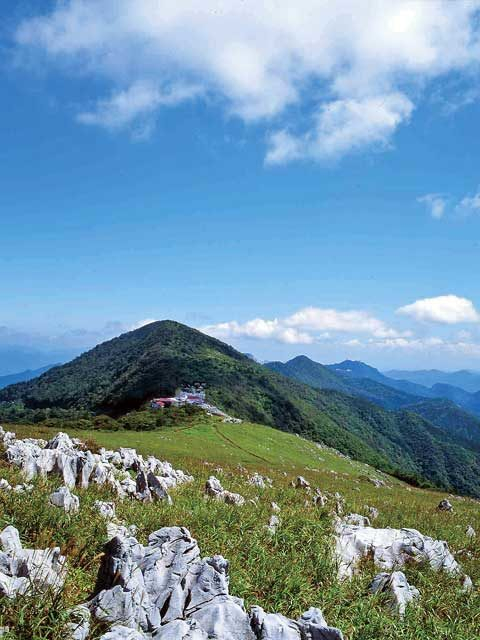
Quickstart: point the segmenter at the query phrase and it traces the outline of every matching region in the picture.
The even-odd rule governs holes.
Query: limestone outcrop
[[[219,555],[202,559],[198,545],[187,529],[180,527],[165,527],[151,534],[145,547],[133,537],[117,536],[107,543],[97,582],[96,594],[86,605],[94,619],[110,626],[110,630],[102,636],[103,640],[136,640],[148,638],[155,640],[298,640],[310,639],[343,640],[342,632],[327,625],[320,610],[311,608],[297,622],[278,614],[265,613],[260,607],[253,607],[249,614],[245,609],[242,600],[229,594],[229,562]]]
[[[60,432],[47,442],[40,439],[17,439],[12,432],[6,432],[0,426],[0,442],[5,448],[6,459],[13,465],[21,469],[27,481],[39,476],[54,474],[61,476],[66,488],[71,489],[76,486],[86,488],[92,483],[111,486],[121,498],[130,496],[143,501],[160,500],[170,500],[168,491],[179,484],[191,481],[192,477],[153,456],[145,458],[132,448],[120,448],[117,452],[102,448],[97,454],[84,447],[81,441]],[[129,475],[133,470],[137,474],[136,481]],[[8,489],[4,482],[0,488]],[[28,485],[23,485],[24,490],[28,490]]]

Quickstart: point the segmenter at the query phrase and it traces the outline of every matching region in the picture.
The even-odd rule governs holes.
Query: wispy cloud
[[[464,215],[480,214],[480,189],[474,195],[470,196],[466,196],[460,201],[456,207],[456,211]]]
[[[216,105],[223,105],[226,113],[250,122],[266,121],[270,134],[266,162],[276,164],[302,159],[324,161],[364,149],[388,149],[397,129],[408,122],[422,94],[419,89],[431,80],[454,73],[464,74],[480,61],[478,11],[480,1],[458,2],[439,0],[432,2],[389,0],[322,2],[315,0],[281,3],[257,2],[219,3],[215,0],[196,1],[118,0],[66,0],[55,3],[50,11],[24,21],[15,34],[21,52],[44,53],[43,62],[104,78],[111,86],[111,96],[94,96],[95,107],[82,110],[79,121],[113,130],[137,127],[146,134],[153,129],[154,114],[162,108],[174,106],[192,98],[188,89],[178,92],[179,87],[202,87],[204,97],[213,97]],[[165,95],[166,85],[176,89]]]
[[[434,193],[430,193],[417,198],[417,202],[425,204],[431,216],[436,219],[440,219],[443,218],[446,210],[447,203],[447,199],[442,194]]]

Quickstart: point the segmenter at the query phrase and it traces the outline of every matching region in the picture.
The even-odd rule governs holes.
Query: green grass
[[[174,504],[145,505],[132,501],[116,501],[119,519],[139,526],[139,539],[144,542],[149,533],[165,525],[183,525],[190,529],[205,556],[220,553],[230,560],[231,593],[244,598],[248,607],[253,604],[294,617],[312,605],[321,607],[329,623],[340,627],[348,640],[475,640],[480,637],[480,594],[478,588],[469,597],[461,592],[455,580],[424,567],[406,567],[407,578],[422,591],[419,604],[408,609],[403,623],[388,611],[383,599],[368,595],[368,584],[377,571],[367,562],[360,578],[339,585],[332,559],[331,501],[324,509],[305,504],[305,493],[288,485],[299,472],[326,493],[338,491],[345,497],[347,510],[363,513],[365,504],[377,507],[381,513],[374,526],[411,527],[447,541],[453,552],[468,551],[458,557],[476,585],[480,584],[480,543],[467,541],[464,531],[469,523],[480,533],[480,504],[472,499],[452,498],[455,514],[438,512],[435,507],[445,494],[409,487],[398,480],[387,478],[389,488],[376,489],[368,480],[369,476],[385,477],[363,464],[349,460],[297,437],[255,424],[229,425],[199,415],[187,428],[175,427],[149,432],[71,431],[77,437],[94,439],[106,447],[133,446],[143,453],[156,455],[193,474],[195,481],[172,492]],[[82,505],[79,515],[68,515],[48,504],[48,494],[62,482],[57,478],[37,481],[34,493],[26,495],[0,493],[0,528],[10,523],[17,527],[25,544],[39,548],[58,543],[68,557],[70,572],[60,601],[48,596],[31,601],[19,598],[15,601],[0,600],[0,624],[13,627],[7,640],[54,640],[62,637],[67,608],[87,598],[94,584],[105,535],[105,524],[92,506],[95,499],[110,497],[106,489],[75,490]],[[203,499],[203,484],[211,472],[218,476],[225,487],[257,501],[238,508]],[[266,530],[272,499],[281,506],[281,526],[273,540]],[[273,478],[273,487],[262,491],[248,484],[248,476],[254,469]],[[51,437],[52,432],[44,427],[14,425],[18,436]],[[0,477],[6,477],[11,483],[20,481],[19,471],[0,462]]]

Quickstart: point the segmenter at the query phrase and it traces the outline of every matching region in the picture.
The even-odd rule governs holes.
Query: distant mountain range
[[[31,380],[41,375],[50,369],[59,365],[57,364],[52,364],[33,370],[29,369],[18,373],[2,376],[0,376],[0,390],[10,385]]]
[[[408,394],[373,380],[358,383],[354,376],[337,374],[335,370],[301,358],[310,385],[255,362],[224,343],[177,322],[164,321],[152,323],[97,346],[69,363],[49,370],[38,378],[0,390],[0,403],[23,403],[32,410],[53,407],[88,410],[116,415],[139,408],[152,397],[170,394],[179,386],[198,382],[206,385],[208,399],[232,415],[320,441],[362,461],[409,480],[432,483],[442,488],[480,497],[480,449],[473,426],[466,427],[467,437],[435,424],[410,410],[388,411],[350,391],[357,385],[367,388],[371,396],[383,394],[385,403],[395,404],[412,399]],[[317,373],[337,389],[314,387]]]
[[[480,391],[480,372],[466,370],[462,370],[453,372],[447,372],[436,370],[421,370],[417,371],[397,370],[385,371],[385,376],[395,379],[407,381],[427,387],[432,387],[437,384],[448,385],[460,388],[471,393],[475,393]]]
[[[382,374],[376,369],[362,362],[349,360],[331,365],[322,365],[303,355],[294,358],[286,363],[272,362],[265,364],[271,370],[319,389],[330,389],[365,398],[389,410],[407,409],[424,417],[437,426],[448,429],[450,433],[457,433],[468,440],[480,444],[480,421],[476,414],[480,413],[480,405],[475,404],[476,394],[470,394],[460,389],[437,385],[431,389],[409,382],[393,380]]]

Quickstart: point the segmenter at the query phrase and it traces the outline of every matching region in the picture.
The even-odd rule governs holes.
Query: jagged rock
[[[328,500],[326,496],[323,495],[319,489],[316,489],[315,493],[312,499],[312,501],[314,505],[323,507],[327,504]]]
[[[335,503],[335,512],[337,516],[342,516],[344,512],[345,503],[345,499],[343,497],[340,493],[336,492],[334,495]]]
[[[29,484],[25,483],[23,484],[15,485],[12,490],[16,493],[27,493],[32,491],[34,487],[32,484]]]
[[[67,486],[62,486],[52,493],[49,498],[50,503],[55,506],[62,508],[65,512],[70,513],[77,513],[79,510],[79,499],[76,495],[72,494]]]
[[[345,524],[354,525],[361,527],[365,527],[370,526],[370,521],[368,517],[360,515],[355,513],[352,513],[347,515],[344,519]]]
[[[63,585],[66,571],[65,558],[60,555],[60,548],[55,548],[43,550],[23,549],[17,529],[12,526],[7,526],[0,534],[0,544],[3,551],[0,555],[0,593],[12,597],[29,592],[35,592],[39,590],[48,589],[59,590]]]
[[[134,629],[121,625],[116,625],[109,631],[101,636],[99,640],[146,640],[148,636]]]
[[[438,505],[437,509],[443,511],[453,511],[453,507],[451,503],[446,499],[442,499]]]
[[[208,637],[205,631],[201,628],[196,620],[190,619],[192,620],[175,620],[161,627],[157,633],[153,636],[154,640],[208,640]]]
[[[275,502],[271,502],[271,508],[273,512],[277,513],[281,511],[281,509],[279,505]]]
[[[343,635],[340,630],[327,625],[320,610],[316,608],[311,608],[306,612],[296,621],[289,619],[282,615],[277,613],[271,614],[267,613],[260,607],[256,606],[251,609],[251,626],[258,640],[343,640]]]
[[[465,533],[468,538],[473,539],[476,537],[476,533],[472,526],[470,525],[468,525]]]
[[[121,537],[119,538],[130,537],[135,537],[137,533],[138,529],[136,525],[132,525],[126,526],[118,523],[112,522],[107,522],[107,535],[108,541],[115,537]]]
[[[273,535],[275,534],[277,530],[280,525],[280,519],[275,515],[271,515],[268,525],[266,525],[267,530]]]
[[[378,529],[371,527],[360,527],[339,522],[336,529],[336,554],[338,566],[338,574],[340,579],[351,577],[355,573],[361,558],[372,557],[375,564],[383,570],[390,570],[404,565],[409,562],[426,562],[435,570],[442,570],[450,574],[461,575],[462,570],[450,552],[446,542],[433,539],[420,533],[413,529]]]
[[[272,486],[272,480],[266,476],[263,476],[256,472],[249,478],[249,483],[254,486],[258,488],[264,489],[268,486]]]
[[[386,485],[386,484],[383,480],[376,478],[371,477],[369,480],[376,488],[385,487]]]
[[[77,484],[83,488],[87,488],[91,482],[101,485],[110,485],[120,497],[131,496],[143,500],[152,499],[152,491],[155,498],[168,499],[168,490],[183,482],[190,482],[193,478],[180,470],[175,470],[168,462],[163,462],[152,456],[145,459],[132,448],[122,448],[118,451],[101,450],[97,453],[86,450],[78,439],[73,439],[61,432],[49,441],[30,439],[17,440],[14,434],[6,433],[3,429],[0,433],[0,440],[6,448],[6,457],[9,462],[21,469],[27,480],[53,473],[61,476],[66,487],[71,489]],[[146,492],[137,491],[136,483],[127,474],[131,469],[145,479]]]
[[[298,489],[310,489],[310,483],[302,476],[297,476],[296,480],[294,481],[293,486]]]
[[[13,552],[22,550],[22,545],[20,539],[19,533],[17,529],[11,525],[9,525],[3,529],[0,533],[0,544],[4,552]]]
[[[265,614],[261,608],[255,608],[249,617],[241,600],[229,595],[228,562],[221,556],[201,559],[199,547],[186,528],[166,527],[149,535],[147,546],[141,546],[134,537],[116,537],[107,544],[98,576],[95,596],[87,605],[96,620],[112,625],[110,631],[102,636],[103,640],[130,640],[149,637],[153,640],[287,640],[291,637],[297,640],[342,640],[341,631],[327,627],[319,610],[311,609],[295,622],[277,614]],[[293,636],[281,635],[282,629],[292,630]],[[127,635],[135,629],[140,635]]]
[[[465,575],[462,581],[462,591],[465,593],[471,593],[473,590],[473,583],[471,578],[467,575]]]
[[[205,485],[205,493],[216,500],[226,502],[224,503],[242,506],[245,502],[244,497],[239,494],[225,490],[218,479],[214,476],[210,476]]]
[[[72,621],[68,623],[68,637],[64,640],[86,640],[89,634],[90,628],[90,611],[85,605],[79,605],[69,611]]]
[[[328,626],[320,609],[312,607],[302,615],[298,621],[302,629],[302,639],[309,640],[343,640],[343,634],[339,629]]]
[[[0,491],[11,491],[12,489],[12,487],[7,480],[2,478],[1,480],[0,478]]]
[[[404,616],[407,604],[420,597],[420,593],[414,586],[410,586],[404,573],[400,571],[396,571],[390,574],[388,573],[381,573],[376,576],[370,586],[371,593],[379,593],[388,592],[390,600],[391,607],[398,613],[400,617]]]
[[[371,521],[379,517],[379,513],[378,509],[372,506],[365,505],[364,508],[368,513]]]
[[[115,518],[115,502],[108,502],[97,500],[94,503],[94,507],[100,514],[104,519],[111,520]]]

